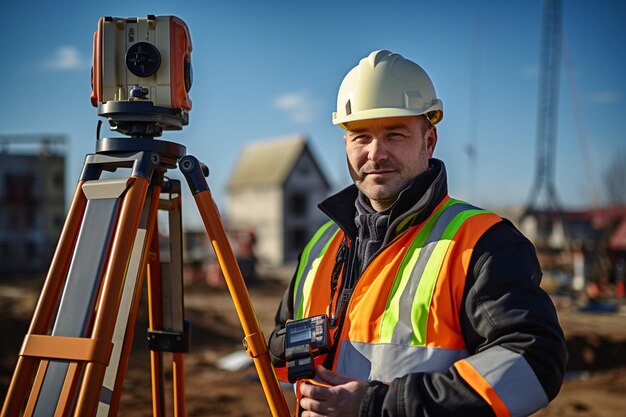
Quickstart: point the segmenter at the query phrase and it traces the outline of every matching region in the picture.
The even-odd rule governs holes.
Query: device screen
[[[298,343],[304,341],[309,341],[311,338],[311,332],[310,328],[301,328],[299,329],[294,329],[290,334],[290,344],[293,344]]]

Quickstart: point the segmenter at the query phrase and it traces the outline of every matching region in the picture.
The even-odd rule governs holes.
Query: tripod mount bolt
[[[145,87],[143,87],[139,85],[132,86],[129,92],[129,95],[131,99],[147,99],[148,93],[149,93],[149,89]]]

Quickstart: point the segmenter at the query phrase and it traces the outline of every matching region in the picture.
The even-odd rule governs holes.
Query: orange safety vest
[[[395,378],[416,372],[440,372],[448,370],[454,363],[468,356],[459,321],[465,282],[473,249],[480,238],[489,228],[502,219],[498,216],[447,196],[426,220],[410,227],[379,253],[367,267],[357,282],[345,311],[345,321],[340,335],[335,334],[337,329],[331,330],[331,338],[340,337],[333,364],[333,371],[367,381],[376,380],[388,383]],[[330,279],[339,247],[346,235],[331,221],[322,226],[303,251],[294,286],[294,320],[332,312],[340,295],[338,293],[330,306]],[[320,364],[325,357],[318,357],[315,362]]]

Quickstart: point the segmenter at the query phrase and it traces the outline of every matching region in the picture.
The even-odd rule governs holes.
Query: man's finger
[[[324,416],[315,412],[305,410],[301,413],[301,417],[324,417]]]
[[[307,397],[303,397],[300,401],[299,405],[301,409],[317,413],[321,415],[327,415],[332,414],[331,411],[334,408],[329,405],[328,401],[321,401],[311,398]]]
[[[339,385],[344,384],[353,380],[353,379],[329,370],[324,367],[318,364],[315,368],[315,372],[316,376],[320,378],[323,381],[331,385]]]
[[[330,396],[329,387],[319,385],[315,385],[307,382],[303,382],[305,383],[300,384],[300,393],[303,397],[307,397],[312,398],[318,400],[327,400]]]

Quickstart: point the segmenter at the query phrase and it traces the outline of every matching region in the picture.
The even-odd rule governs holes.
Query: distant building
[[[0,278],[45,272],[48,267],[65,220],[65,138],[61,136],[9,135],[1,135],[0,140]]]
[[[614,287],[616,296],[624,297],[624,282],[626,278],[626,206],[609,206],[577,211],[544,211],[536,210],[528,214],[520,223],[520,229],[536,246],[539,259],[545,274],[556,272],[562,276],[561,280],[563,285],[578,291],[588,288],[589,282],[598,287]],[[596,295],[607,290],[596,290]]]
[[[316,206],[329,194],[330,185],[325,175],[311,152],[306,138],[302,136],[253,143],[245,147],[228,182],[228,201],[227,216],[229,227],[233,232],[254,233],[255,243],[255,255],[260,261],[272,265],[278,265],[295,260],[298,254],[317,228],[325,221],[325,217]]]
[[[543,249],[561,250],[573,247],[584,247],[591,248],[602,247],[615,252],[626,252],[626,206],[608,206],[576,211],[565,211],[559,212],[544,210],[536,210],[530,213],[519,223],[520,230],[533,241],[536,246]]]

